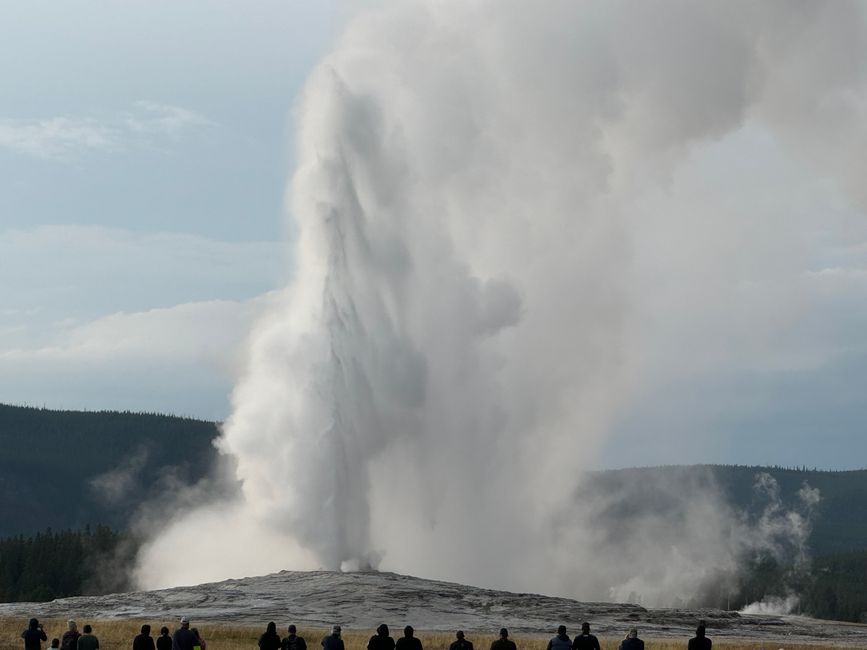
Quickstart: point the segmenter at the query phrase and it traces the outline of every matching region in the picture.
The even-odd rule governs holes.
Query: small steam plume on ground
[[[746,546],[732,530],[752,538],[775,533],[740,521],[709,482],[666,487],[689,495],[677,512],[663,518],[638,514],[619,527],[602,516],[624,497],[593,492],[590,475],[619,413],[650,384],[709,366],[781,363],[777,332],[803,308],[806,298],[790,283],[805,270],[804,238],[819,218],[799,213],[792,181],[823,173],[862,207],[865,139],[864,18],[858,3],[549,2],[409,1],[373,8],[353,19],[336,49],[312,73],[298,112],[299,166],[291,185],[291,212],[297,224],[296,278],[251,335],[248,369],[238,383],[219,447],[234,458],[242,493],[230,501],[186,508],[141,552],[138,580],[151,587],[291,568],[380,568],[483,585],[596,598],[627,598],[634,592],[655,603],[695,599],[709,583],[736,574]],[[756,155],[769,164],[739,172],[741,162]]]

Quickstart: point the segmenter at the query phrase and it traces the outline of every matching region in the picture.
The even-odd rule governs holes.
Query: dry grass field
[[[143,622],[151,623],[153,636],[157,635],[160,627],[164,625],[174,631],[177,620],[119,620],[91,621],[80,619],[79,630],[86,623],[90,623],[100,641],[101,650],[130,650],[134,636],[139,632]],[[208,650],[257,650],[257,638],[264,630],[266,620],[261,626],[227,625],[205,623],[199,624],[193,619],[192,626],[197,627],[206,640]],[[832,646],[760,642],[719,640],[714,643],[714,649],[725,650],[831,650]],[[21,619],[0,618],[0,650],[23,650],[23,644],[19,636],[27,625],[27,620]],[[427,633],[420,631],[416,634],[422,641],[426,650],[447,650],[449,645],[454,639],[454,635],[437,632]],[[549,635],[516,635],[512,636],[520,650],[545,650]],[[343,635],[347,650],[365,650],[367,641],[374,630],[358,631],[346,630]],[[686,639],[659,639],[645,638],[646,650],[686,650]],[[44,619],[42,623],[50,641],[54,637],[59,638],[66,629],[66,620]],[[302,628],[298,633],[307,639],[310,650],[316,650],[319,646],[318,642],[328,631],[324,629]],[[478,650],[487,650],[496,635],[489,633],[473,633],[467,630],[467,638],[473,642]],[[599,638],[603,650],[617,650],[620,640],[615,638]],[[287,622],[277,621],[279,633],[284,634]],[[392,637],[403,633],[395,626],[392,630]]]

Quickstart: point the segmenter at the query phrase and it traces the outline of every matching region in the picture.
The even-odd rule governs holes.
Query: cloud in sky
[[[158,411],[218,419],[226,415],[226,403],[243,351],[242,347],[253,321],[269,298],[265,296],[247,301],[220,300],[180,304],[174,307],[129,313],[117,313],[78,324],[67,322],[57,323],[52,331],[35,340],[19,337],[16,341],[4,337],[0,350],[0,401],[53,407]]]
[[[238,353],[260,305],[273,287],[282,285],[289,270],[281,244],[273,242],[224,242],[187,234],[138,232],[90,226],[52,226],[0,231],[0,305],[0,401],[74,408],[153,410],[216,418],[225,416]]]
[[[106,118],[58,116],[38,119],[20,119],[0,118],[0,147],[21,154],[47,160],[58,161],[75,159],[89,152],[110,152],[157,144],[161,138],[177,139],[184,133],[192,129],[216,126],[215,122],[203,115],[187,108],[145,100],[135,101],[133,108],[127,113]]]

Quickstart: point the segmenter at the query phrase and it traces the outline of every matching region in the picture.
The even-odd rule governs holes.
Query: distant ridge
[[[0,519],[0,536],[34,533],[49,527],[53,529],[102,524],[123,529],[141,502],[159,495],[171,477],[181,477],[186,484],[200,480],[218,457],[211,441],[218,435],[218,423],[191,418],[151,413],[61,410],[0,404],[0,507],[6,516]],[[652,489],[653,483],[697,478],[717,485],[733,506],[748,511],[757,507],[753,487],[757,473],[768,472],[778,481],[783,499],[790,504],[805,481],[821,491],[822,496],[809,545],[815,555],[856,552],[867,549],[867,469],[842,471],[795,468],[708,464],[704,465],[675,465],[598,471],[593,488],[606,491],[617,489],[629,495],[623,507],[628,510],[651,510],[665,506],[664,499]]]

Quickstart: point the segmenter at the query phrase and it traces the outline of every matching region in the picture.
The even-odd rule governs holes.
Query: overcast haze
[[[63,408],[155,410],[222,420],[231,412],[229,396],[246,354],[242,344],[252,324],[294,275],[294,230],[283,200],[287,178],[295,171],[293,106],[317,61],[330,50],[344,20],[332,3],[312,2],[91,3],[5,2],[0,30],[0,334],[0,401]],[[612,102],[586,113],[615,115],[628,126],[614,133],[608,170],[595,160],[578,182],[590,187],[604,179],[633,198],[615,207],[630,214],[615,256],[580,268],[609,283],[624,305],[624,338],[603,338],[603,345],[626,341],[628,397],[611,407],[599,463],[609,466],[688,462],[738,462],[846,468],[863,466],[867,412],[867,232],[864,189],[865,48],[862,13],[814,11],[817,37],[791,52],[773,41],[758,41],[776,64],[740,84],[741,60],[717,61],[694,76],[661,39],[610,39],[636,67],[616,72],[631,94],[608,93],[615,70],[595,67],[588,101]],[[657,112],[661,87],[683,102],[699,91],[718,112],[697,116]],[[518,51],[503,54],[502,75],[528,75]],[[473,244],[491,268],[505,267],[483,240]],[[628,165],[632,149],[660,149],[659,157]],[[706,16],[698,16],[709,38],[726,38]],[[658,144],[683,130],[672,150]],[[508,271],[518,277],[531,270],[518,265]],[[682,77],[666,77],[645,60]],[[599,33],[581,36],[595,47]],[[440,145],[434,134],[416,141]],[[604,307],[602,291],[588,296]],[[449,116],[455,104],[437,107]]]

